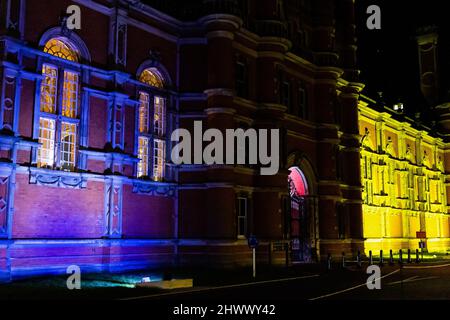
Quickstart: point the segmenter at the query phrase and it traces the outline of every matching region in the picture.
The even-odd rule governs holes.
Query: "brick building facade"
[[[181,263],[247,264],[251,257],[245,237],[254,233],[260,240],[258,259],[278,262],[281,254],[268,249],[289,242],[292,260],[309,261],[328,254],[364,250],[361,173],[360,169],[359,94],[363,87],[358,78],[353,0],[313,0],[233,0],[175,1],[91,0],[0,0],[0,77],[1,81],[0,140],[0,278],[8,279],[36,274],[65,272],[67,266],[75,264],[92,271],[115,271]],[[280,169],[277,175],[261,176],[257,166],[237,165],[174,165],[170,160],[172,145],[170,135],[175,128],[192,129],[194,121],[202,121],[203,128],[280,128]],[[81,30],[68,30],[66,9],[74,4],[81,8]]]

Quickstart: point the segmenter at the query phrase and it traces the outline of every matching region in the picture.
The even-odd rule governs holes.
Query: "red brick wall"
[[[87,165],[87,170],[96,173],[103,173],[105,170],[105,162],[100,160],[88,160]]]
[[[38,43],[43,33],[51,26],[59,25],[58,24],[60,14],[64,11],[65,13],[67,7],[73,3],[67,0],[61,0],[56,2],[51,0],[32,0],[26,2],[26,13],[25,36],[26,41],[33,43]],[[35,14],[42,11],[45,10],[45,14]]]
[[[125,143],[124,147],[126,153],[133,154],[134,152],[134,142],[135,134],[134,136],[135,128],[135,108],[130,107],[126,107],[125,110]]]
[[[208,190],[184,190],[180,192],[180,214],[179,218],[180,234],[180,238],[208,238],[212,239],[227,238],[236,238],[236,217],[234,207],[234,190],[230,188]]]
[[[174,199],[172,198],[142,195],[132,193],[132,186],[125,185],[123,189],[123,199],[122,226],[123,236],[127,238],[173,238],[173,228],[174,224],[173,220],[174,210]]]
[[[26,150],[18,150],[17,155],[17,163],[22,164],[26,164],[31,162],[31,155],[30,151]]]
[[[25,39],[31,43],[38,43],[43,33],[48,30],[50,26],[54,26],[59,25],[59,18],[62,12],[66,12],[68,6],[74,4],[78,4],[72,1],[64,0],[28,0],[26,6]],[[95,63],[103,65],[107,63],[108,51],[109,17],[81,5],[81,30],[77,30],[77,34],[81,37],[89,49],[92,59]],[[37,12],[41,12],[45,9],[45,14],[34,14]]]
[[[93,97],[91,97],[90,100],[89,128],[89,146],[93,148],[103,149],[105,145],[106,141],[107,115],[107,103],[105,100]]]
[[[170,74],[171,79],[174,81],[176,72],[176,43],[168,41],[153,34],[151,34],[143,30],[130,25],[128,25],[127,40],[128,50],[126,71],[134,75],[139,67],[145,60],[149,59],[149,51],[155,49],[159,51],[164,60],[163,64],[167,69]]]
[[[253,212],[254,216],[253,220],[254,226],[254,233],[263,238],[271,238],[278,239],[282,237],[283,231],[282,227],[283,219],[282,213],[280,209],[282,200],[279,198],[278,193],[262,192],[255,192],[253,195]]]
[[[103,219],[104,191],[103,183],[97,182],[88,182],[88,188],[83,190],[40,186],[29,184],[27,175],[18,174],[15,197],[15,209],[13,227],[13,238],[98,238],[102,236],[102,231],[104,223]]]
[[[19,132],[21,136],[28,137],[32,137],[33,117],[35,91],[35,86],[34,82],[28,80],[22,79],[22,86],[20,106],[19,123]]]
[[[135,166],[129,165],[124,165],[123,171],[123,175],[130,177],[133,177],[134,167]]]

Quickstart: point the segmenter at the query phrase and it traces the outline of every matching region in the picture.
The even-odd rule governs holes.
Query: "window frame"
[[[148,163],[149,165],[150,151],[150,144],[151,138],[147,136],[142,136],[141,134],[138,138],[138,156],[140,160],[137,164],[137,177],[140,178],[148,177],[150,169]],[[146,141],[146,151],[147,149],[146,155],[144,155],[146,158],[145,172],[141,172],[139,171],[144,171],[140,167],[142,163],[141,154],[140,149],[141,151],[140,142],[141,140]]]
[[[135,153],[139,159],[139,141],[140,137],[148,139],[148,151],[147,166],[148,170],[147,175],[140,175],[139,171],[140,163],[142,160],[141,158],[135,167],[135,177],[142,179],[150,179],[154,181],[164,181],[166,171],[167,155],[167,133],[168,123],[167,119],[169,96],[164,88],[165,84],[165,80],[158,69],[154,67],[150,67],[142,70],[141,74],[137,76],[139,83],[136,94],[139,101],[139,107],[137,108],[136,125],[135,135],[136,139],[135,149]],[[155,141],[160,141],[163,145],[162,166],[162,170],[161,176],[155,176]],[[140,110],[141,106],[141,94],[147,95],[149,99],[147,106],[148,109],[146,122],[147,124],[147,131],[142,132],[140,127],[141,119],[141,114]],[[162,87],[155,87],[140,81],[142,74],[149,70],[155,73],[162,85]],[[155,132],[155,107],[157,98],[162,99],[162,110],[161,114],[162,120],[162,128],[157,132]]]
[[[46,53],[50,57],[40,57],[37,66],[39,71],[43,78],[36,87],[37,97],[35,104],[34,137],[38,140],[40,139],[40,120],[43,119],[55,121],[54,148],[54,160],[52,166],[40,166],[40,147],[36,150],[34,162],[41,168],[45,168],[55,170],[68,171],[72,172],[77,170],[79,161],[79,154],[78,154],[80,142],[81,122],[80,118],[81,114],[82,92],[81,83],[82,75],[81,68],[78,61],[66,60],[60,57]],[[49,66],[57,70],[56,83],[56,99],[53,113],[41,110],[42,104],[42,86],[46,76],[44,75],[43,70],[44,66]],[[62,139],[63,131],[63,124],[74,125],[75,127],[74,151],[73,149],[74,164],[68,168],[63,168],[62,151],[63,144]],[[66,76],[69,72],[76,76],[76,100],[74,112],[74,118],[63,114],[63,108],[65,92]],[[68,45],[71,49],[73,45]],[[65,42],[59,39],[59,41]]]
[[[249,207],[249,200],[247,196],[239,195],[237,196],[236,197],[236,234],[238,239],[244,239],[247,237],[248,233],[248,229]],[[241,216],[241,205],[240,201],[241,201],[244,200],[245,204],[245,214]],[[243,219],[244,221],[244,234],[241,233],[241,224],[240,220]]]
[[[305,120],[308,120],[308,93],[306,88],[302,85],[298,88],[297,92],[298,96],[297,95],[298,113],[298,117]]]
[[[287,107],[288,113],[292,113],[292,85],[290,81],[286,79],[282,79],[281,83],[280,94],[280,102],[283,106]]]
[[[235,63],[235,82],[236,96],[237,96],[241,98],[248,99],[249,97],[249,84],[248,77],[249,79],[248,70],[248,64],[245,60],[241,59],[237,59]],[[242,76],[242,78],[240,77],[239,68],[241,68]]]

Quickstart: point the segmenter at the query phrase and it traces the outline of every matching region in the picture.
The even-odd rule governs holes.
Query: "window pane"
[[[142,133],[147,133],[148,131],[148,121],[149,107],[149,103],[150,99],[148,94],[141,92],[140,91],[140,96],[139,101],[140,99],[139,114],[139,132]]]
[[[299,117],[306,119],[307,117],[307,97],[306,90],[303,88],[299,88],[298,95],[299,113]]]
[[[64,122],[62,122],[61,129],[61,143],[60,158],[61,156],[60,162],[61,168],[67,170],[73,170],[75,167],[76,138],[76,124],[72,124]]]
[[[237,214],[237,230],[238,236],[246,236],[247,232],[247,198],[239,197],[237,199],[237,206],[236,210]]]
[[[247,98],[248,94],[247,70],[247,67],[245,63],[241,62],[237,62],[236,65],[236,80],[235,78],[236,84],[236,92],[237,96],[245,98]]]
[[[137,173],[138,177],[148,176],[148,150],[149,152],[148,145],[148,138],[144,137],[139,137],[138,154],[138,156],[140,160],[138,164],[138,171]]]
[[[64,74],[63,98],[62,107],[62,115],[66,117],[72,118],[76,117],[78,101],[78,74],[73,72],[65,71]]]
[[[55,113],[56,109],[57,89],[57,83],[58,71],[55,67],[48,65],[44,64],[42,69],[43,79],[41,84],[40,103],[40,112]]]
[[[40,118],[39,135],[39,141],[42,145],[38,150],[38,167],[51,167],[54,165],[55,145],[55,121],[50,119]]]
[[[161,140],[156,139],[154,140],[153,167],[153,176],[154,180],[158,181],[162,180],[162,179],[164,175],[165,153],[165,142]]]
[[[165,99],[157,96],[155,96],[154,99],[154,134],[158,135],[159,137],[163,137],[165,133],[165,103]]]

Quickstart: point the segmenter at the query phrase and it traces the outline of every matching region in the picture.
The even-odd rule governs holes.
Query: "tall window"
[[[48,119],[44,118],[40,118],[39,125],[39,142],[42,144],[38,151],[39,165],[40,167],[47,166],[53,166],[55,158],[55,120]]]
[[[75,167],[75,160],[76,138],[76,124],[62,122],[61,127],[60,155],[60,165],[62,169],[73,170]]]
[[[244,237],[248,234],[247,233],[248,207],[248,199],[245,197],[237,197],[236,209],[237,217],[237,236],[240,237]]]
[[[140,160],[137,172],[138,177],[146,177],[151,176],[155,181],[160,181],[164,178],[165,156],[165,145],[166,117],[165,113],[166,105],[166,99],[157,93],[152,93],[152,89],[139,92],[139,137],[138,156]],[[159,72],[154,68],[150,68],[143,71],[139,78],[140,81],[151,87],[159,89],[163,89],[163,80]]]
[[[79,95],[79,74],[73,70],[68,70],[64,67],[64,63],[56,62],[58,63],[44,63],[42,67],[42,73],[43,77],[40,89],[39,139],[41,145],[38,151],[38,166],[52,168],[56,167],[61,169],[70,171],[75,169],[76,163],[77,134],[79,122],[77,118]],[[44,48],[44,52],[63,59],[71,61],[78,61],[78,53],[67,43],[63,39],[56,38],[48,41]]]
[[[161,137],[163,137],[165,132],[165,99],[162,98],[158,96],[154,96],[154,109],[153,128],[153,132],[156,136]]]
[[[58,68],[48,65],[44,64],[42,69],[42,73],[44,77],[41,86],[41,94],[40,98],[41,102],[40,108],[41,112],[54,113],[56,109],[57,93],[58,72]]]

